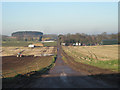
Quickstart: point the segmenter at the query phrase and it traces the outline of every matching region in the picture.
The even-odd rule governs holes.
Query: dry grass
[[[44,54],[56,54],[56,47],[37,47],[32,49],[27,47],[2,47],[1,53],[2,53],[0,57],[2,57],[2,68],[4,77],[12,77],[18,74],[23,74],[27,73],[31,71],[36,71],[50,65],[52,61],[53,57],[54,56],[41,56],[39,55]],[[17,53],[23,51],[22,54],[26,56],[25,57],[19,58],[16,57]],[[28,56],[30,55],[35,55],[36,57]],[[40,56],[41,57],[39,57],[37,56]]]
[[[82,59],[83,57],[81,56],[85,56],[90,58],[94,58],[95,59],[104,61],[109,60],[118,60],[118,45],[105,45],[101,46],[73,46],[63,47],[64,50],[70,53],[75,53],[73,54],[76,58],[77,57]]]
[[[114,70],[112,71],[117,71],[119,70],[118,65],[118,47],[120,47],[120,46],[116,45],[102,45],[100,46],[70,46],[66,47],[68,46],[63,46],[63,50],[69,55],[73,57],[76,62],[81,62],[87,64],[88,64],[102,68],[109,69]]]
[[[39,47],[31,49],[32,48],[24,47],[2,47],[2,50],[0,50],[1,52],[0,53],[3,53],[1,54],[0,55],[2,56],[6,56],[17,55],[17,53],[24,50],[25,51],[21,54],[26,55],[34,55],[47,54],[54,54],[55,53],[54,50],[55,52],[55,47]]]

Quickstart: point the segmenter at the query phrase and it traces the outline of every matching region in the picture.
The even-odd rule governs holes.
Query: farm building
[[[49,37],[47,38],[42,38],[42,41],[46,41],[50,39]]]
[[[67,44],[65,43],[61,43],[61,45],[65,46]]]
[[[31,44],[29,45],[27,46],[31,48],[35,47],[36,46]]]
[[[32,48],[35,47],[41,47],[45,46],[41,43],[34,43],[36,44],[31,44],[27,46],[30,47]]]
[[[81,43],[73,43],[73,46],[81,46]]]
[[[102,40],[101,43],[103,45],[107,45],[118,44],[118,40],[116,39],[104,39],[106,40]]]
[[[45,41],[40,41],[43,42],[56,42],[53,40],[47,40]]]
[[[35,45],[36,47],[40,47],[45,46],[41,43],[34,43],[36,44],[32,44]]]

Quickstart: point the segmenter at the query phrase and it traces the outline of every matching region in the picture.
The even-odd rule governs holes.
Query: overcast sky
[[[37,31],[41,31],[45,34],[59,34],[74,33],[78,33],[95,34],[104,32],[111,33],[117,33],[118,31],[118,3],[116,2],[72,2],[3,2],[2,5],[2,22],[3,26],[2,33],[4,35],[11,35],[12,32],[21,31],[32,31],[30,30]]]

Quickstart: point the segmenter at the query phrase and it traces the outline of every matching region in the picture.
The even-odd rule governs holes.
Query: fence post
[[[1,77],[4,78],[5,78],[4,75],[0,74]]]

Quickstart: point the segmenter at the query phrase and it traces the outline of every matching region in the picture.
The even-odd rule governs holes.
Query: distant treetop
[[[19,31],[17,32],[12,33],[12,36],[16,37],[19,36],[40,36],[44,34],[42,32],[34,31]]]

